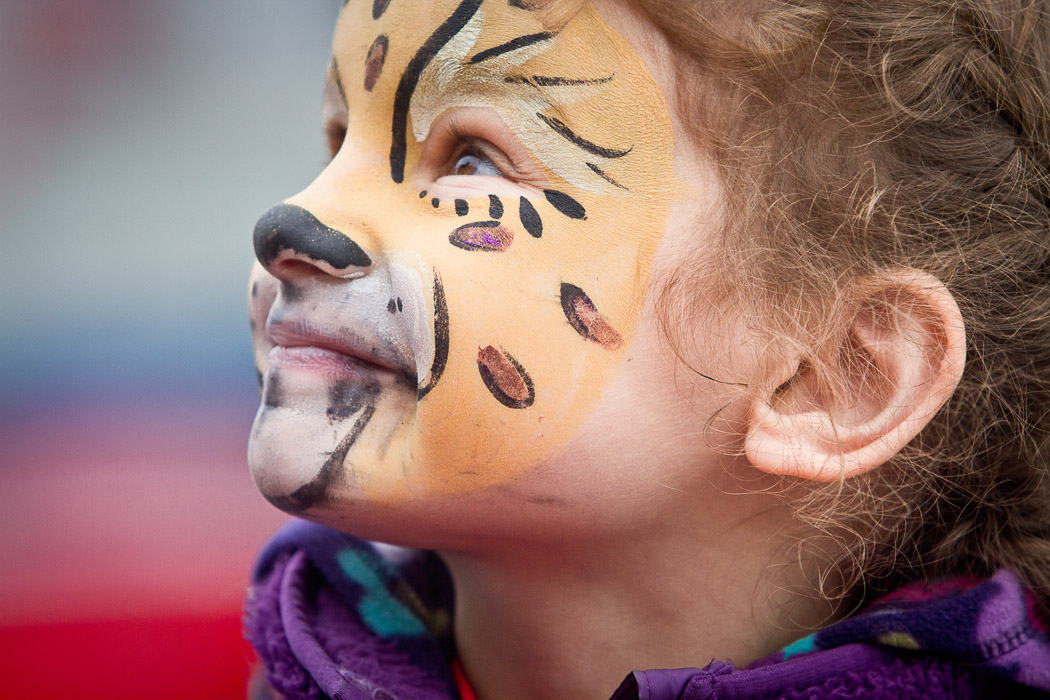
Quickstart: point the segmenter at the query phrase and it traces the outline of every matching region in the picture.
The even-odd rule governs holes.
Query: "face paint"
[[[551,32],[526,6],[504,0],[447,0],[423,4],[401,0],[350,0],[339,19],[334,42],[331,93],[345,101],[346,137],[331,164],[308,189],[265,214],[254,231],[258,260],[251,301],[257,363],[263,371],[263,398],[248,451],[253,475],[263,494],[283,509],[316,513],[361,501],[392,502],[433,492],[452,493],[502,484],[555,455],[578,430],[621,365],[641,311],[651,262],[667,222],[673,179],[671,125],[667,109],[641,58],[588,4],[562,28]],[[465,171],[499,166],[507,177],[452,173],[458,161]],[[457,150],[464,144],[481,144],[483,155]]]

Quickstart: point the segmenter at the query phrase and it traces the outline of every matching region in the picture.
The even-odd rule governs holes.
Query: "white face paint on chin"
[[[346,475],[341,465],[348,451],[369,427],[368,438],[387,445],[400,423],[395,417],[413,412],[417,398],[417,377],[425,377],[434,358],[433,335],[427,331],[428,310],[418,276],[396,263],[377,261],[376,269],[351,283],[333,284],[322,276],[309,274],[279,280],[258,269],[252,277],[269,302],[256,350],[267,370],[263,377],[263,400],[249,446],[249,461],[260,489],[282,509],[296,511],[309,507]],[[303,450],[298,457],[289,459],[288,448]],[[283,449],[273,450],[275,441]]]
[[[588,6],[556,34],[545,31],[533,13],[498,0],[448,0],[426,5],[395,0],[374,20],[368,3],[348,3],[335,32],[333,94],[346,97],[344,125],[328,133],[346,133],[331,164],[311,186],[264,216],[257,228],[252,312],[256,358],[263,376],[263,399],[248,447],[253,476],[264,495],[282,508],[330,522],[365,504],[394,504],[435,494],[452,494],[499,486],[548,460],[578,432],[623,362],[642,308],[650,264],[665,229],[673,180],[671,123],[661,95],[638,55]],[[449,176],[466,144],[503,173]]]

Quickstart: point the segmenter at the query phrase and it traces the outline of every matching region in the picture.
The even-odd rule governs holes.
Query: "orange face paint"
[[[332,58],[347,132],[337,154],[315,183],[265,216],[256,231],[258,300],[253,302],[257,360],[266,378],[249,454],[253,473],[263,493],[288,510],[324,509],[363,498],[386,503],[426,492],[455,492],[502,484],[557,453],[579,428],[622,363],[642,308],[650,265],[666,225],[674,182],[671,123],[662,96],[638,54],[588,5],[556,32],[542,25],[535,12],[499,0],[367,3],[350,0],[337,25]]]

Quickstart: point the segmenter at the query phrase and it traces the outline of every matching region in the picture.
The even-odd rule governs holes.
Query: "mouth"
[[[275,321],[271,316],[266,325],[265,336],[272,345],[267,358],[267,368],[285,368],[319,373],[334,379],[362,379],[375,380],[390,379],[415,386],[417,381],[415,367],[410,358],[402,357],[397,348],[377,338],[370,342],[366,332],[351,332],[333,329],[306,319],[283,319]]]

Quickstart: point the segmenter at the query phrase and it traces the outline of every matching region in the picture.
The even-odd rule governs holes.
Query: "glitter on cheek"
[[[454,246],[466,250],[475,251],[502,252],[509,248],[513,240],[513,232],[498,221],[484,221],[464,225],[454,230],[449,237],[449,242]]]

